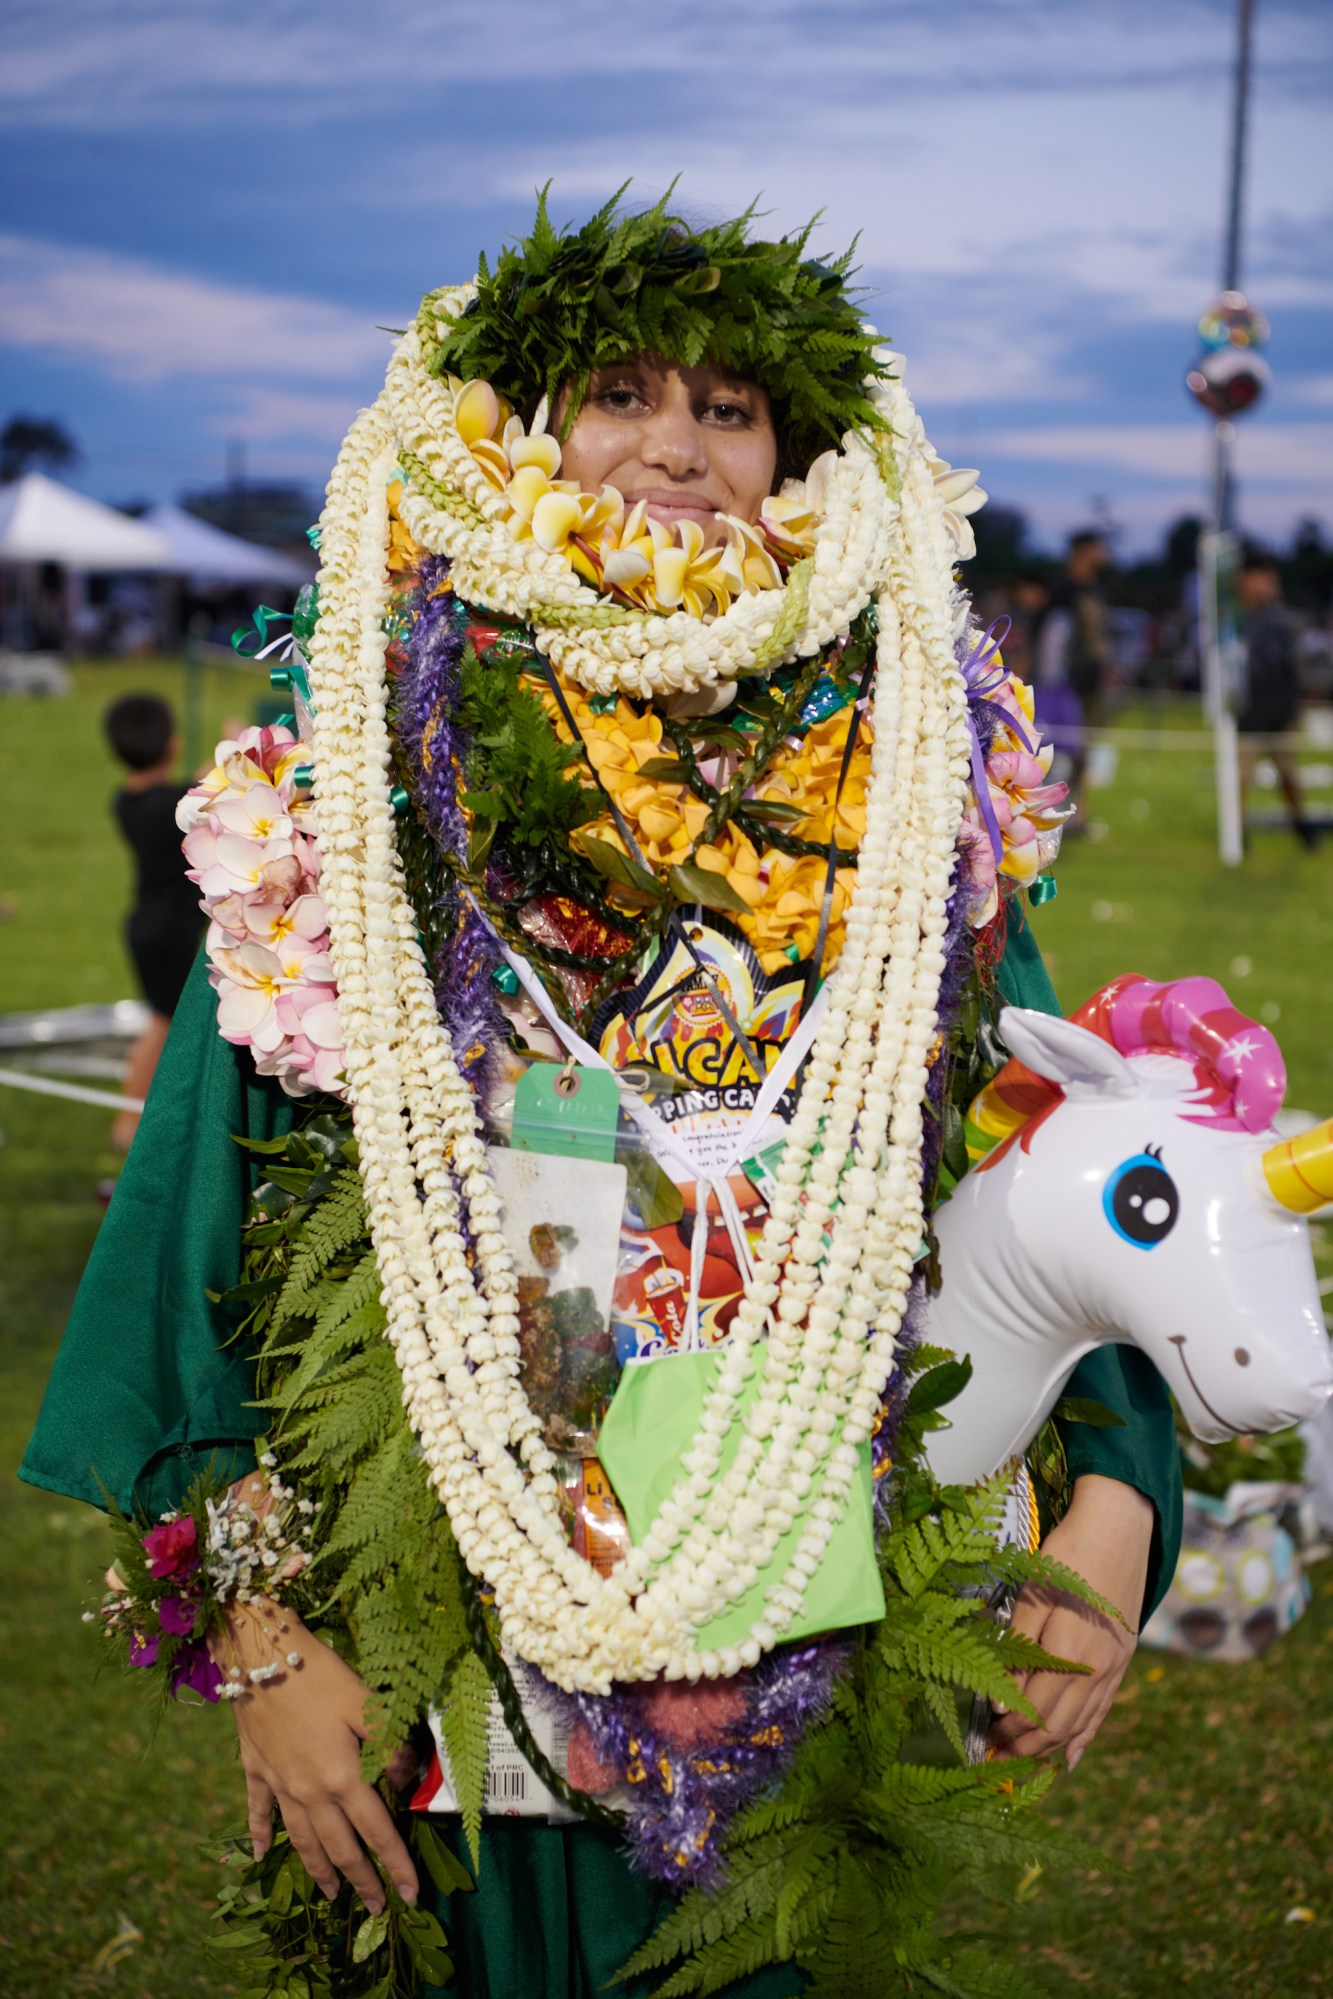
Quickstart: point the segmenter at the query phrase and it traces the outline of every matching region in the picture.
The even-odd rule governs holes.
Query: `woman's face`
[[[668,526],[686,520],[697,522],[709,544],[721,541],[724,531],[716,516],[725,512],[752,523],[772,489],[777,461],[777,443],[767,393],[756,384],[726,374],[710,363],[688,368],[645,354],[632,361],[596,372],[562,452],[561,475],[595,494],[604,483],[616,487],[629,507],[643,500],[650,516]],[[561,407],[557,404],[552,428],[558,431]]]

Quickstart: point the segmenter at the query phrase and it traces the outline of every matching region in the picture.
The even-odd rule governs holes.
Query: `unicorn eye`
[[[1169,1234],[1179,1214],[1179,1197],[1176,1185],[1156,1154],[1149,1149],[1123,1162],[1111,1173],[1103,1193],[1103,1210],[1114,1231],[1123,1239],[1145,1249],[1153,1248]]]

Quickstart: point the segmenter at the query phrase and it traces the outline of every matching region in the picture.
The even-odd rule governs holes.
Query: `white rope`
[[[36,1094],[49,1096],[115,1110],[142,1113],[145,1106],[145,1100],[93,1089],[80,1085],[58,1081],[0,1067],[0,1083]]]

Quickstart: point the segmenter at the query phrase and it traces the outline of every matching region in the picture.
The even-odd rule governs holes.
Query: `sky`
[[[1125,554],[1154,547],[1168,521],[1203,504],[1209,425],[1182,385],[1198,349],[1195,321],[1219,287],[1236,0],[730,0],[726,3],[552,0],[327,0],[322,9],[278,0],[9,0],[0,20],[0,409],[60,418],[82,446],[75,483],[109,501],[158,500],[221,481],[240,452],[248,476],[322,484],[352,413],[378,391],[390,342],[427,289],[471,275],[478,253],[527,228],[536,187],[549,180],[555,219],[579,220],[627,178],[646,203],[679,174],[678,205],[696,219],[720,218],[758,197],[774,235],[823,210],[814,245],[839,252],[857,235],[867,314],[908,358],[908,382],[940,454],[978,467],[994,500],[1022,508],[1045,547],[1091,518],[1110,518]],[[1240,525],[1277,545],[1309,514],[1333,536],[1333,16],[1325,0],[1258,0],[1242,284],[1271,321],[1272,392],[1239,426]]]

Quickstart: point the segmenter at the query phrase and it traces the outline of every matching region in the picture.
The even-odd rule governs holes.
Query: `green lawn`
[[[12,1480],[61,1323],[99,1219],[94,1184],[113,1168],[104,1112],[1,1091],[0,1096],[0,1441],[0,1520],[7,1584],[0,1607],[5,1903],[0,1919],[0,1990],[22,1999],[112,1992],[138,1999],[230,1991],[198,1952],[214,1871],[199,1843],[239,1817],[240,1790],[225,1713],[176,1711],[148,1755],[140,1694],[114,1673],[95,1674],[97,1645],[78,1620],[104,1565],[104,1535],[97,1515]],[[1101,1999],[1172,1999],[1178,1994],[1277,1999],[1329,1989],[1333,1952],[1333,1794],[1328,1781],[1333,1752],[1333,1577],[1316,1569],[1313,1613],[1263,1661],[1241,1669],[1143,1657],[1134,1667],[1096,1750],[1055,1797],[1059,1818],[1131,1871],[1037,1877],[1002,1915],[995,1948],[1030,1969],[1033,1993],[1085,1987]],[[1214,974],[1246,1012],[1274,1021],[1288,1059],[1291,1104],[1333,1112],[1333,1056],[1322,984],[1333,961],[1333,849],[1309,857],[1282,833],[1259,833],[1243,871],[1223,872],[1212,854],[1210,772],[1201,750],[1126,750],[1115,784],[1094,796],[1105,837],[1071,843],[1060,869],[1061,896],[1033,919],[1067,1007],[1119,972]],[[119,938],[129,873],[106,810],[116,779],[97,726],[105,702],[134,687],[181,696],[181,668],[155,663],[79,668],[72,701],[0,703],[0,1011],[123,997],[134,989]],[[209,730],[250,709],[266,682],[215,666],[206,675],[202,703]],[[141,1937],[107,1970],[93,1962],[124,1921]],[[1191,725],[1184,707],[1161,718],[1174,731]],[[1313,1924],[1284,1922],[1296,1907],[1312,1910]]]

